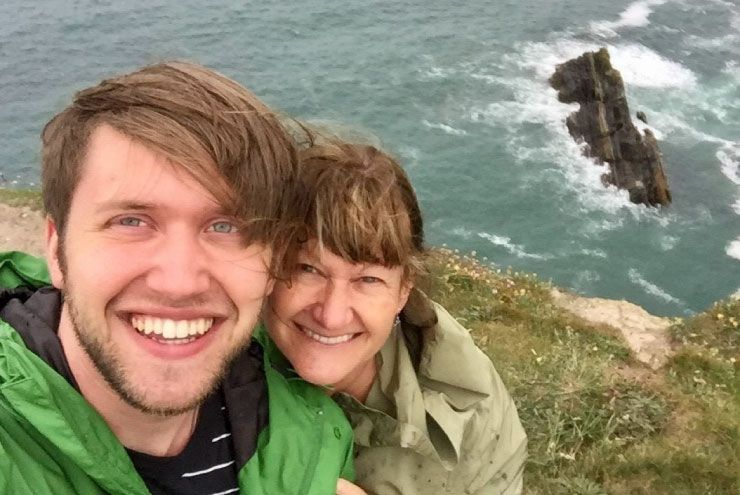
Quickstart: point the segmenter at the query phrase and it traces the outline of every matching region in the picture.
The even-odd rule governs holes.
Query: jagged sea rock
[[[637,111],[636,113],[636,117],[639,121],[640,120],[646,124],[648,123],[646,115],[643,111]]]
[[[624,84],[620,72],[612,67],[608,51],[604,47],[596,52],[587,52],[558,66],[550,79],[551,86],[558,91],[558,98],[561,102],[581,104],[579,110],[569,115],[565,122],[572,137],[586,143],[585,154],[609,165],[609,172],[603,175],[604,182],[628,190],[632,202],[651,206],[666,205],[671,202],[671,194],[667,184],[662,157],[655,138],[648,129],[643,136],[633,124],[625,94]]]

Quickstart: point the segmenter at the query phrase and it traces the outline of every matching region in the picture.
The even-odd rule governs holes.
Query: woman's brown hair
[[[343,142],[338,140],[324,140],[313,144],[299,152],[299,168],[296,207],[303,211],[304,233],[298,237],[302,241],[315,238],[320,246],[353,263],[375,263],[387,266],[403,266],[406,279],[413,278],[421,272],[424,249],[423,223],[417,199],[406,172],[392,157],[373,146]]]

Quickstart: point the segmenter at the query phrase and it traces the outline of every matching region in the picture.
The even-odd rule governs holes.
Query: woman
[[[526,437],[510,397],[489,359],[475,346],[467,331],[440,307],[413,288],[424,254],[422,221],[418,203],[406,174],[392,158],[372,147],[335,142],[312,146],[303,152],[298,204],[305,213],[305,229],[291,279],[277,284],[267,306],[266,323],[272,340],[294,371],[307,381],[327,387],[350,419],[355,437],[357,484],[372,494],[485,494],[522,492],[522,467],[526,454]],[[269,351],[280,359],[274,347]]]

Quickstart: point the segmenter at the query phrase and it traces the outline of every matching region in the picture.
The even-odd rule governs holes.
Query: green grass
[[[39,190],[11,189],[0,189],[0,202],[12,206],[26,206],[34,210],[38,211],[42,209],[41,195]]]
[[[740,309],[740,301],[723,301],[692,319],[676,321],[671,330],[677,352],[665,367],[655,372],[635,361],[613,328],[591,325],[552,304],[549,285],[530,275],[488,267],[473,256],[465,256],[444,248],[433,251],[428,262],[429,276],[420,286],[468,327],[479,346],[491,357],[515,400],[523,424],[529,435],[529,459],[525,471],[525,492],[531,494],[737,494],[739,489],[738,429],[740,422],[737,373]]]

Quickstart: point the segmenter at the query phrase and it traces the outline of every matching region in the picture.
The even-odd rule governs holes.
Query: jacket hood
[[[56,333],[61,312],[62,300],[61,293],[52,287],[43,287],[35,291],[27,287],[0,290],[0,319],[6,322],[17,331],[27,348],[47,362],[61,374],[77,389],[77,385],[65,359],[61,343]]]

